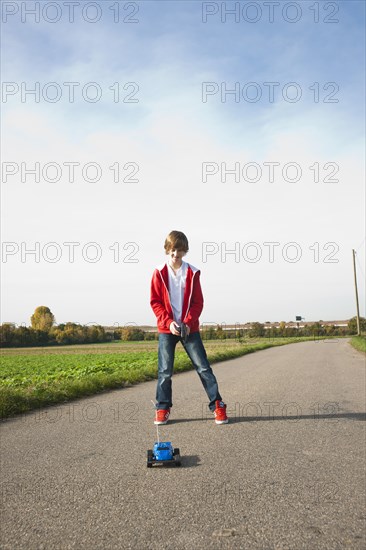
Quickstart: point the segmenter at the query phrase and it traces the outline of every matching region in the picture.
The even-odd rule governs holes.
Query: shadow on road
[[[200,459],[198,455],[184,455],[182,456],[181,457],[181,468],[188,468],[192,467],[201,466],[201,464]],[[166,463],[160,462],[162,463],[158,463],[154,464],[153,469],[173,468],[174,470],[176,467],[176,465],[172,463]]]
[[[301,420],[321,420],[336,421],[340,419],[362,421],[366,421],[366,412],[349,412],[329,414],[313,414],[305,415],[257,416],[240,416],[230,415],[228,410],[229,424],[233,423],[242,422],[273,421],[289,421],[293,422]],[[169,424],[189,422],[209,422],[213,423],[215,421],[210,417],[207,418],[203,417],[197,418],[183,419],[173,419],[169,420]]]
[[[350,420],[365,421],[366,419],[366,413],[362,412],[362,413],[351,412],[349,413],[319,414],[315,415],[314,414],[304,415],[273,416],[235,417],[230,418],[230,422],[245,422],[268,421],[287,421],[294,422],[300,420],[321,420],[336,421],[340,419]]]
[[[181,456],[181,467],[192,467],[199,466],[201,465],[199,456],[197,455],[185,455]]]

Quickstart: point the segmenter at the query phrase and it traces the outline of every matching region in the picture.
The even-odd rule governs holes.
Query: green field
[[[95,394],[108,389],[121,388],[157,377],[157,341],[119,342],[114,343],[32,348],[1,349],[0,390],[0,417],[5,418],[51,404],[61,403],[80,397]],[[315,338],[278,338],[274,339],[262,338],[245,341],[231,340],[209,340],[204,343],[210,363],[226,360],[271,347],[307,340]],[[176,349],[175,372],[185,371],[194,367],[179,343]]]

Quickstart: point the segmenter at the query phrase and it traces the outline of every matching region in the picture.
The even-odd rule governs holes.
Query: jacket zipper
[[[194,272],[192,277],[191,284],[190,296],[189,297],[188,304],[185,317],[188,313],[190,304],[193,290],[193,281],[194,277],[196,274],[196,272]],[[169,302],[171,307],[172,312],[173,312],[172,303],[171,305],[170,295],[165,283],[165,282],[160,271],[159,272],[160,276],[162,280],[166,290],[169,298]],[[183,318],[182,321],[183,323]]]

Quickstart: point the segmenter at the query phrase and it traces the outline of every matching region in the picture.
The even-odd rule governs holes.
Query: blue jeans
[[[215,410],[215,400],[222,400],[219,392],[216,378],[209,363],[199,332],[195,332],[189,335],[187,342],[183,344],[182,338],[171,333],[159,333],[158,364],[158,380],[156,394],[157,408],[166,410],[172,407],[172,383],[171,379],[173,372],[175,349],[177,342],[181,341],[186,352],[193,364],[198,374],[209,399],[209,407],[211,411]]]

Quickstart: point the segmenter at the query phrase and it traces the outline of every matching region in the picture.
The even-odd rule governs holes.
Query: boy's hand
[[[179,336],[180,334],[179,330],[179,326],[174,320],[170,325],[169,327],[172,334]]]

